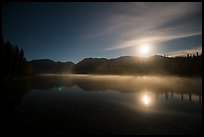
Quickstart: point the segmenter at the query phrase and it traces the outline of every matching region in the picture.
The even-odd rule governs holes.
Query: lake
[[[100,75],[42,75],[33,77],[32,80],[11,82],[4,85],[8,96],[8,123],[9,133],[32,135],[35,134],[47,135],[54,134],[58,135],[81,134],[143,134],[202,134],[202,78],[193,78],[162,76],[122,76]]]

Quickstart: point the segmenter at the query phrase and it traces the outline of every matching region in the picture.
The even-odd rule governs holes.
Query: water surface
[[[13,82],[5,85],[8,93],[8,101],[9,107],[8,122],[10,130],[20,134],[55,134],[59,135],[64,134],[66,135],[71,134],[201,134],[202,130],[202,79],[196,78],[167,77],[155,76],[149,77],[151,76],[113,76],[91,75],[45,75],[34,77],[32,80],[23,82]]]

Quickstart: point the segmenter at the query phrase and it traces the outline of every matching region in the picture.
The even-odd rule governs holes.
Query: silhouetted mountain
[[[104,66],[105,67],[106,67],[108,62],[108,59],[102,58],[86,58],[76,64],[75,67],[75,73],[84,73],[82,74],[91,73],[89,72],[94,73],[103,73],[105,70]]]
[[[155,55],[151,57],[145,58],[130,56],[125,56],[113,59],[97,58],[87,58],[81,61],[75,65],[75,73],[84,73],[103,74],[134,74],[138,75],[145,74],[172,74],[184,76],[201,76],[202,72],[202,56],[186,57],[178,57],[172,58]]]
[[[64,63],[62,62],[53,62],[55,61],[45,59],[41,60],[35,60],[31,61],[35,73],[66,73],[89,74],[119,74],[130,75],[128,74],[135,75],[146,75],[150,74],[167,75],[193,76],[201,76],[202,74],[202,54],[201,56],[185,57],[167,57],[155,55],[155,56],[144,58],[140,57],[128,56],[124,56],[117,58],[112,59],[100,58],[86,58],[76,64],[69,62]]]
[[[34,73],[73,73],[73,68],[75,64],[72,62],[57,62],[47,59],[40,59],[38,60],[32,60],[31,63],[33,66]]]

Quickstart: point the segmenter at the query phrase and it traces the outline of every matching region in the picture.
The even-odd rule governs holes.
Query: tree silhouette
[[[30,76],[32,73],[32,65],[28,62],[26,60],[24,56],[24,53],[23,49],[19,50],[18,46],[15,46],[13,45],[8,41],[5,42],[2,37],[1,52],[1,60],[3,64],[2,67],[2,71],[1,76],[6,79],[6,78],[21,77]]]
[[[187,58],[189,58],[189,52],[187,55]]]
[[[23,60],[24,58],[24,52],[22,48],[20,51],[20,56]]]

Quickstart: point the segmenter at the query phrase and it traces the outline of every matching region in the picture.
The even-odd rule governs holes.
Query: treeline
[[[32,65],[28,62],[26,60],[23,49],[19,49],[18,46],[16,46],[12,45],[9,41],[4,41],[2,38],[2,43],[0,49],[1,47],[1,64],[2,62],[1,69],[1,76],[4,80],[5,79],[17,77],[26,77],[31,75],[32,73]]]

